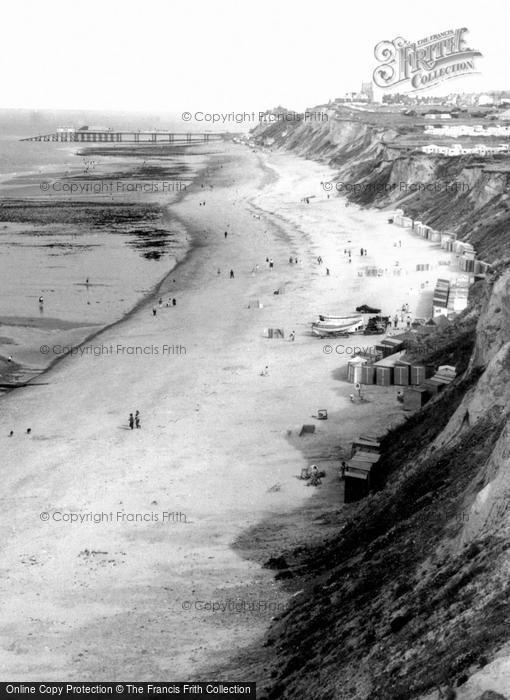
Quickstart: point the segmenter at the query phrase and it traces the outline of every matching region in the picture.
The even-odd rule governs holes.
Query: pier
[[[206,143],[212,140],[221,140],[225,135],[221,133],[201,132],[178,132],[163,130],[121,130],[83,127],[79,129],[69,128],[59,128],[52,133],[22,138],[21,141],[60,142],[101,143],[188,143]]]

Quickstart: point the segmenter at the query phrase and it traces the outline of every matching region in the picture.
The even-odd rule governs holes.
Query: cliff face
[[[509,259],[507,232],[510,228],[510,167],[505,156],[486,158],[467,156],[451,158],[425,154],[409,145],[410,141],[400,141],[404,131],[351,119],[339,119],[330,110],[327,121],[318,122],[290,121],[258,126],[252,133],[253,139],[262,144],[274,139],[273,147],[284,148],[304,157],[323,161],[338,169],[337,182],[356,186],[356,190],[348,193],[348,198],[361,204],[383,207],[402,207],[406,213],[437,229],[455,231],[460,239],[471,243],[477,251],[479,258],[491,262]]]
[[[477,301],[447,330],[438,330],[429,359],[456,365],[462,371],[455,381],[421,410],[383,438],[380,489],[340,518],[338,535],[326,541],[320,549],[284,552],[294,577],[288,585],[295,593],[293,606],[276,618],[266,643],[270,679],[261,697],[278,698],[404,700],[446,697],[472,700],[510,698],[510,379],[510,272],[507,268],[508,248],[503,222],[507,215],[508,179],[502,172],[492,172],[465,159],[434,159],[413,152],[404,157],[387,146],[388,131],[376,131],[365,125],[298,126],[278,132],[282,125],[274,125],[272,135],[280,144],[309,157],[323,158],[339,168],[338,179],[359,178],[364,182],[412,182],[454,177],[470,184],[462,196],[443,193],[419,199],[421,220],[438,228],[449,228],[473,243],[484,259],[502,260],[489,280],[476,288]],[[418,197],[394,191],[377,195],[363,193],[362,202],[379,205],[398,204],[407,210],[418,207]]]

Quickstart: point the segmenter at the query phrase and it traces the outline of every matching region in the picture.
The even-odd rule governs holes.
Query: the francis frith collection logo
[[[374,71],[373,76],[374,83],[382,89],[396,86],[408,87],[411,92],[433,87],[443,81],[475,73],[475,58],[482,55],[479,51],[469,48],[465,44],[464,35],[468,30],[464,28],[459,28],[432,35],[416,42],[410,42],[399,36],[391,41],[382,41],[377,44],[374,51],[375,57],[380,64]]]

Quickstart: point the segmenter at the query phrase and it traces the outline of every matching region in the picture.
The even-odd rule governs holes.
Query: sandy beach
[[[228,143],[225,155],[211,157],[210,187],[188,193],[172,210],[194,236],[194,251],[170,273],[156,293],[129,316],[90,341],[91,350],[64,359],[40,378],[45,384],[18,390],[0,399],[2,501],[2,611],[0,669],[11,680],[106,680],[202,677],[208,668],[224,666],[232,653],[258,641],[274,614],[284,609],[289,597],[259,563],[290,543],[273,537],[251,543],[256,556],[244,555],[232,545],[248,528],[289,515],[294,541],[321,536],[320,527],[307,518],[310,503],[341,509],[342,487],[337,475],[339,458],[359,431],[379,433],[403,419],[395,388],[367,387],[364,404],[349,402],[353,386],[344,380],[351,346],[376,344],[382,336],[358,336],[332,343],[310,336],[310,325],[319,313],[349,313],[361,304],[377,305],[389,316],[407,302],[412,317],[428,317],[435,278],[449,276],[446,253],[433,244],[387,223],[388,212],[361,209],[325,193],[321,184],[335,174],[328,167],[285,154],[257,151]],[[313,460],[327,470],[324,485],[314,490],[295,477]],[[364,265],[376,265],[387,272],[381,277],[359,276]],[[128,414],[140,410],[142,429],[129,431]],[[316,433],[303,439],[297,436],[303,423],[315,423]],[[285,340],[264,337],[265,328],[284,328]],[[319,422],[312,417],[325,407],[330,419]],[[430,263],[430,272],[416,272],[418,263]],[[258,299],[263,308],[249,308],[250,299]],[[359,256],[361,245],[369,255]]]

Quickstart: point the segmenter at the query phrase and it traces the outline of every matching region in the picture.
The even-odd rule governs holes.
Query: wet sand
[[[190,193],[173,209],[193,234],[195,249],[132,315],[94,338],[95,347],[113,348],[112,352],[68,357],[44,375],[45,385],[18,390],[0,400],[3,497],[2,520],[2,612],[0,669],[11,680],[107,680],[168,678],[197,679],[261,637],[274,614],[285,607],[288,596],[260,562],[290,542],[275,536],[274,523],[285,517],[296,542],[313,530],[307,511],[314,490],[295,478],[312,459],[328,470],[320,491],[326,508],[341,501],[341,486],[335,473],[339,456],[359,430],[378,432],[403,419],[395,388],[367,387],[365,404],[350,404],[351,386],[344,381],[347,357],[324,351],[325,341],[310,336],[310,324],[319,312],[352,311],[357,304],[377,302],[387,314],[406,301],[412,314],[423,315],[429,301],[415,264],[445,259],[445,251],[388,224],[385,212],[364,211],[320,195],[320,181],[333,179],[328,168],[285,155],[257,153],[228,144],[229,157],[214,174],[215,189]],[[391,271],[395,257],[394,242],[403,241],[398,253],[402,274],[371,278],[358,276],[363,259],[354,252],[351,264],[343,252],[348,241],[368,249],[370,261]],[[244,544],[249,557],[232,544],[257,525],[258,539]],[[141,411],[142,429],[130,431],[127,425],[128,413]],[[302,439],[296,436],[303,423],[316,423],[316,434]],[[265,338],[265,328],[284,328],[286,340]],[[328,409],[329,420],[318,422],[312,418],[320,407]],[[313,189],[319,196],[308,206],[299,200]],[[159,308],[158,297],[176,299],[177,305]],[[263,308],[248,308],[250,298],[260,300]],[[360,337],[340,341],[344,345],[359,344]],[[298,265],[288,265],[290,254],[298,257]],[[428,274],[431,286],[440,267]],[[87,515],[106,515],[94,523]],[[289,331],[296,331],[296,341],[288,341]],[[150,349],[131,354],[126,348]],[[271,271],[265,257],[275,260]]]
[[[153,148],[150,156],[137,153],[135,149],[110,149],[91,154],[85,149],[65,171],[48,170],[7,177],[0,192],[0,280],[0,380],[4,385],[29,380],[61,357],[63,348],[78,344],[103,327],[123,317],[154,289],[189,249],[189,239],[185,228],[172,216],[171,205],[179,200],[188,188],[202,181],[201,173],[208,158],[219,150],[195,146],[191,149]],[[39,351],[49,345],[50,353]],[[23,144],[9,144],[19,150]],[[12,322],[10,316],[16,316],[20,319]],[[13,357],[12,363],[6,362],[9,355]],[[37,302],[42,295],[44,304]]]

